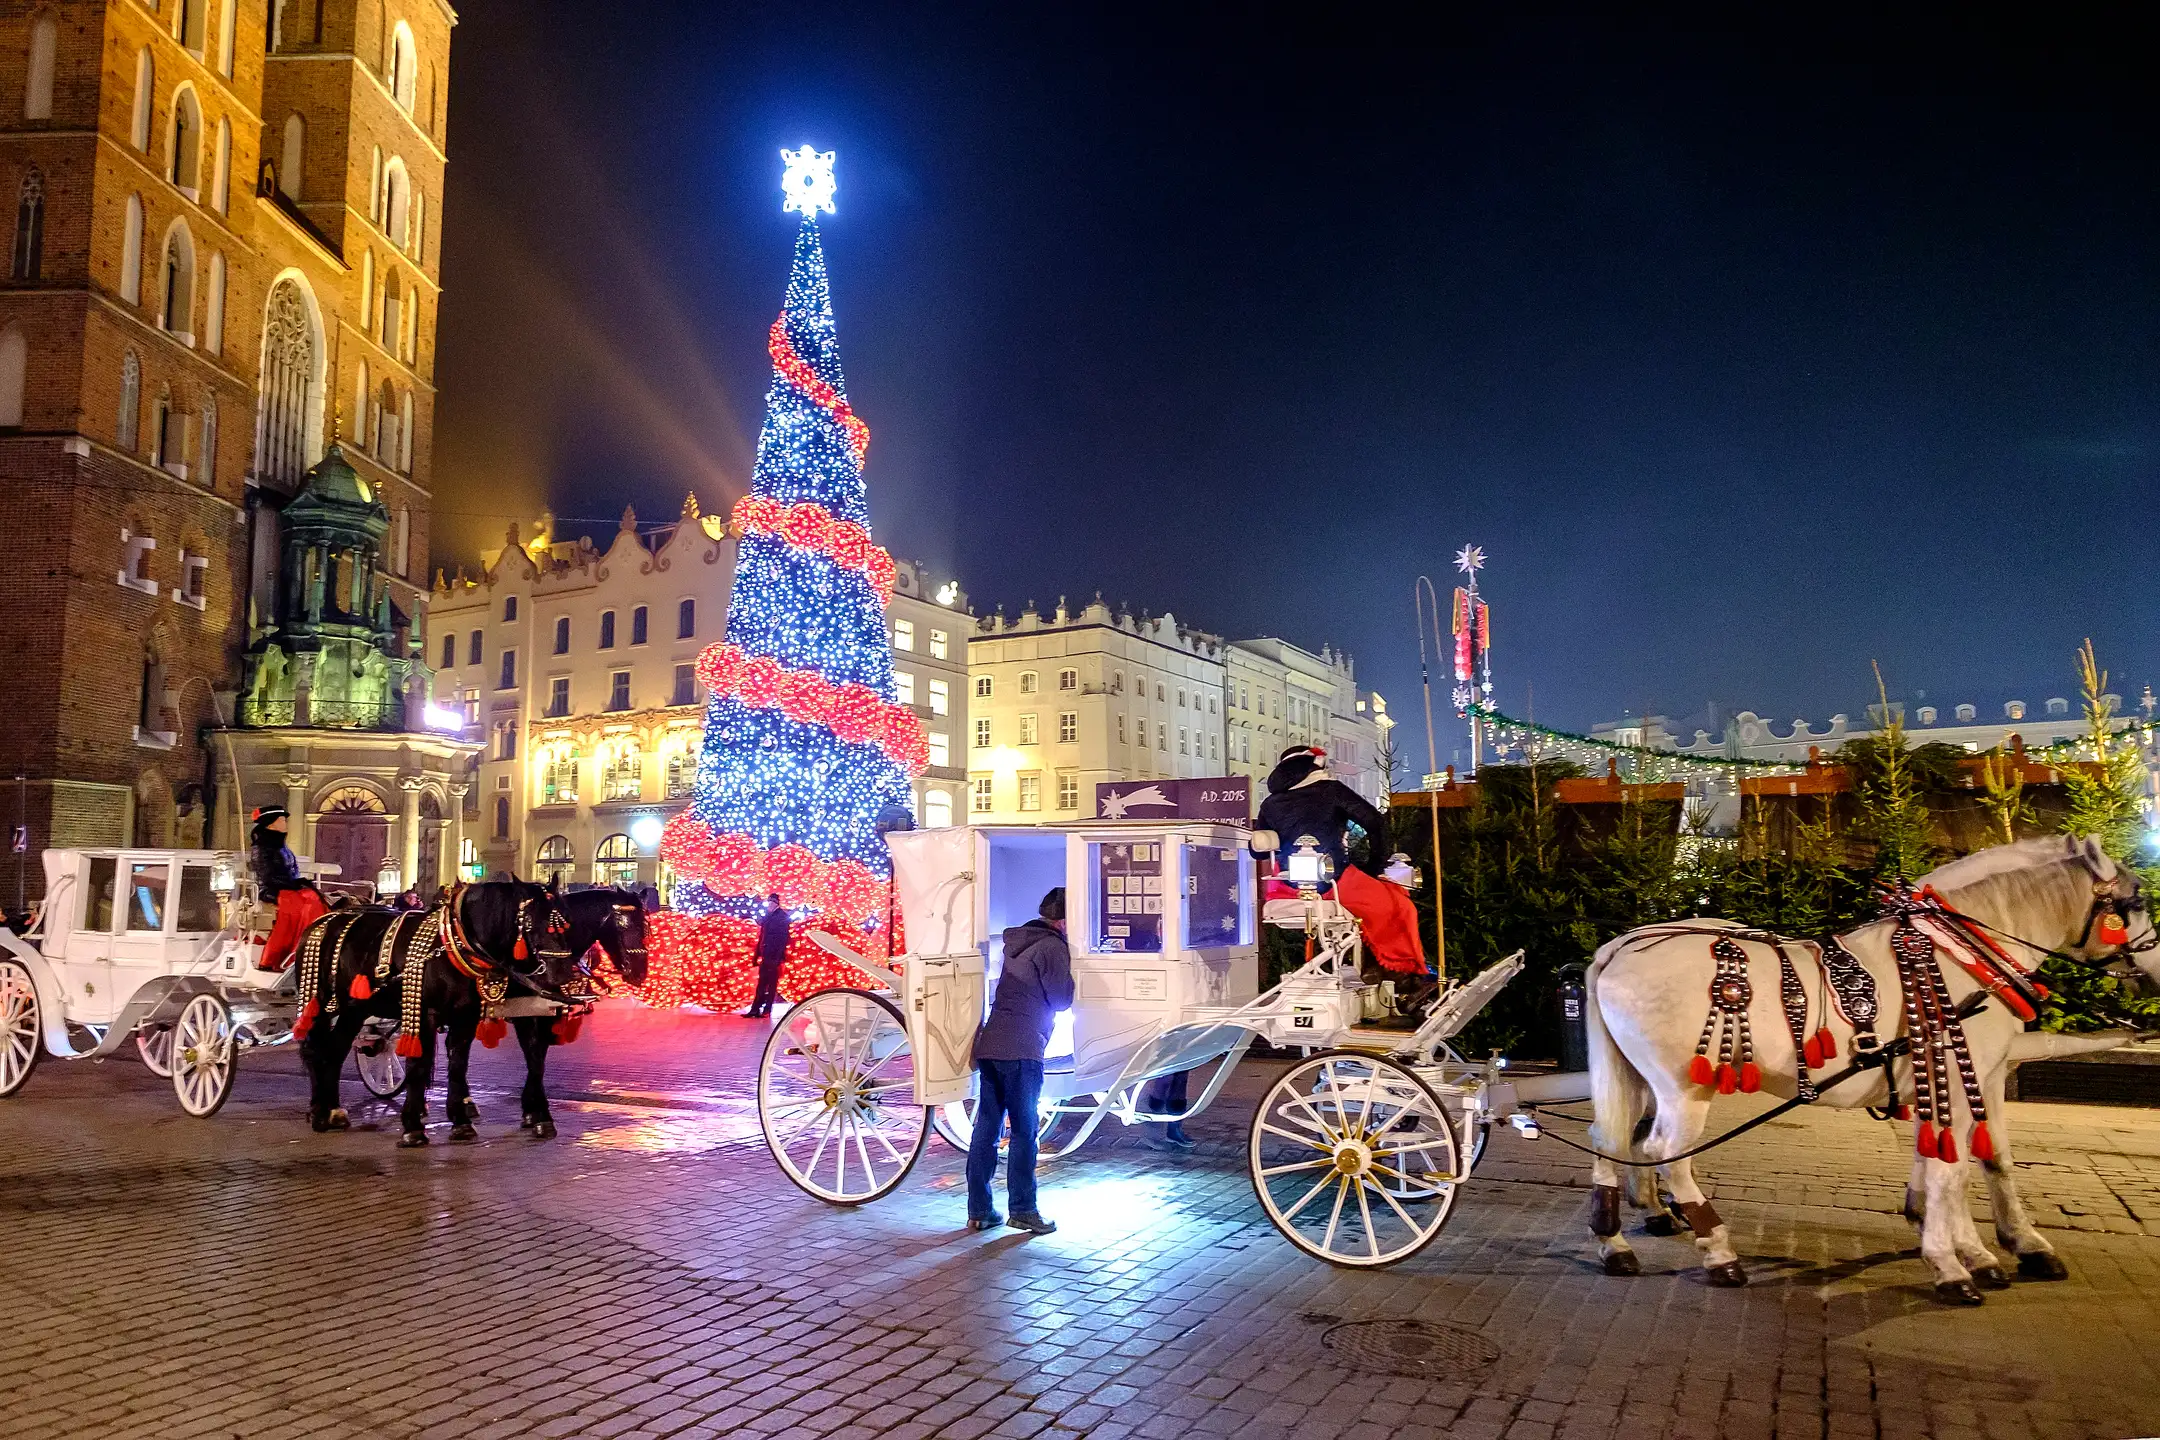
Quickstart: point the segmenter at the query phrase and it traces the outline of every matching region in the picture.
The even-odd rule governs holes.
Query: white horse
[[[1690,1071],[1720,979],[1712,946],[1722,935],[1739,943],[1749,988],[1744,1009],[1764,1093],[1784,1099],[1796,1094],[1800,1063],[1781,990],[1781,967],[1768,938],[1723,920],[1695,920],[1634,930],[1600,947],[1587,979],[1595,1149],[1634,1161],[1665,1160],[1692,1149],[1703,1137],[1714,1088],[1691,1080]],[[2134,873],[2121,869],[2092,841],[2046,839],[1999,846],[1947,864],[1926,878],[1942,899],[2028,968],[2049,950],[2094,963],[2128,954],[2146,974],[2160,981],[2160,945]],[[1993,1154],[1981,1162],[1993,1199],[1996,1233],[2028,1278],[2061,1279],[2067,1272],[2028,1217],[2016,1192],[2003,1099],[2012,1037],[2024,1027],[1999,998],[1963,1023],[1986,1113]],[[1998,1258],[1981,1239],[1965,1201],[1966,1174],[1958,1163],[1922,1157],[1917,1150],[1905,1210],[1920,1229],[1922,1253],[1934,1270],[1939,1300],[1979,1304],[1975,1276],[1993,1289],[2009,1284]],[[1607,1274],[1635,1275],[1640,1264],[1620,1232],[1620,1171],[1626,1167],[1635,1203],[1665,1213],[1649,1168],[1594,1162],[1591,1229]],[[1691,1160],[1655,1166],[1678,1210],[1693,1231],[1711,1284],[1742,1285],[1747,1281],[1725,1226],[1697,1184]],[[1816,943],[1784,941],[1805,994],[1803,1036],[1829,1029],[1838,1057],[1808,1071],[1817,1084],[1851,1063],[1855,1027],[1830,996]],[[1875,983],[1877,1039],[1886,1042],[1906,1032],[1906,1010],[1887,918],[1839,938]],[[1911,1061],[1907,1056],[1892,1062],[1898,1097],[1888,1094],[1880,1068],[1856,1076],[1821,1094],[1821,1104],[1886,1108],[1914,1098]],[[1956,1098],[1939,1101],[1941,1131],[1954,1137],[1956,1157],[1971,1156],[1972,1115],[1959,1086],[1954,1057],[1945,1056]],[[1940,943],[1936,952],[1950,1003],[1960,1006],[1982,988]]]

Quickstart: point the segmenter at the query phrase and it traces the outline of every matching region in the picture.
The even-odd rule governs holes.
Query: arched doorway
[[[543,840],[536,853],[535,880],[542,884],[554,883],[559,889],[566,889],[573,880],[576,867],[573,848],[567,837],[556,835]]]
[[[321,803],[315,827],[313,860],[341,867],[335,878],[341,882],[373,886],[383,859],[388,852],[390,822],[381,799],[363,786],[349,785],[333,790]]]
[[[636,848],[628,834],[618,833],[607,837],[601,842],[596,853],[594,881],[597,885],[636,890],[638,885],[638,865]]]
[[[419,806],[418,856],[415,876],[408,879],[408,885],[427,897],[443,882],[441,875],[441,853],[444,824],[441,805],[432,791],[424,791]]]

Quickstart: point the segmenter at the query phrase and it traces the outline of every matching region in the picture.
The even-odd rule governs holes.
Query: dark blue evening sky
[[[1292,32],[1243,11],[1163,23],[1166,8],[676,5],[470,3],[455,36],[439,375],[437,563],[453,562],[547,503],[601,537],[626,501],[662,520],[692,485],[715,508],[746,486],[795,221],[779,212],[778,148],[807,142],[839,152],[839,213],[824,224],[851,398],[874,432],[868,476],[876,532],[895,552],[956,570],[980,611],[1102,594],[1219,632],[1345,646],[1406,721],[1419,709],[1410,587],[1468,541],[1485,547],[1503,706],[1575,728],[1634,709],[1697,717],[1709,704],[1817,719],[1865,704],[1874,657],[1899,691],[1942,701],[2072,693],[2072,648],[2090,633],[2127,694],[2160,672],[2146,534],[2160,375],[2153,111],[2138,38],[2055,16],[2009,27],[1824,19],[1532,18],[1470,11],[1438,31],[1364,21]]]

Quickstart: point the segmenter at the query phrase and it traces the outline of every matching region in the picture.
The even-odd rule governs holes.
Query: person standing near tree
[[[978,1102],[966,1167],[969,1230],[982,1231],[1004,1224],[1039,1236],[1053,1233],[1057,1226],[1039,1213],[1036,1186],[1038,1108],[1044,1073],[1044,1058],[1057,1013],[1071,1008],[1075,992],[1065,934],[1065,891],[1057,886],[1040,902],[1038,919],[1003,931],[1003,963],[991,1010],[976,1037],[973,1054],[978,1086]],[[990,1186],[997,1167],[1000,1135],[1010,1121],[1007,1169],[1008,1219],[994,1211]]]
[[[777,995],[779,978],[791,938],[792,924],[790,913],[782,903],[778,892],[769,896],[769,910],[759,921],[759,964],[757,985],[751,1007],[744,1013],[746,1018],[768,1018]]]

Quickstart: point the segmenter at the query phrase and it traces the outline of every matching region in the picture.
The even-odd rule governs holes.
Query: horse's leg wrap
[[[1617,1186],[1595,1185],[1591,1188],[1590,1213],[1590,1228],[1593,1235],[1603,1238],[1617,1235],[1621,1228],[1621,1194]]]
[[[1692,1203],[1680,1202],[1676,1207],[1699,1240],[1708,1240],[1723,1223],[1713,1205],[1707,1200]]]

